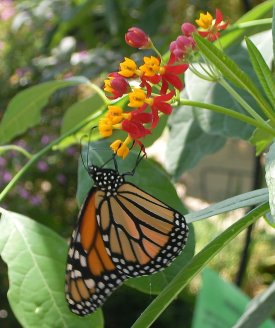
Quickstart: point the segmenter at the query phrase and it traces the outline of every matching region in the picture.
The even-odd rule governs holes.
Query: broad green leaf
[[[126,178],[140,188],[151,194],[170,206],[183,213],[186,211],[173,186],[168,176],[159,165],[145,158],[138,167],[133,177]],[[190,230],[187,244],[182,253],[173,263],[170,267],[159,273],[146,277],[132,279],[127,282],[128,285],[144,292],[155,294],[160,292],[172,278],[183,266],[187,262],[192,258],[194,251],[194,238],[192,226],[190,225]],[[113,156],[108,148],[109,143],[103,140],[98,142],[90,144],[88,163],[92,163],[101,166]],[[81,159],[79,163],[77,199],[81,205],[93,183],[87,172],[83,166]],[[134,168],[137,156],[136,152],[132,151],[125,160],[118,159],[118,167],[120,173],[129,172]],[[86,146],[81,154],[86,166],[87,150]],[[113,167],[113,163],[111,162],[105,167]]]
[[[265,291],[250,301],[245,312],[243,314],[239,319],[237,323],[232,328],[242,328],[261,327],[261,325],[265,320],[271,316],[274,310],[275,298],[275,282],[273,282]]]
[[[267,132],[262,130],[263,129],[256,128],[253,133],[249,140],[256,148],[256,154],[257,156],[264,152],[271,143],[274,138],[271,134]]]
[[[63,118],[61,129],[61,136],[70,130],[76,125],[89,117],[94,117],[99,116],[106,107],[106,104],[98,94],[95,94],[92,96],[84,99],[77,102],[68,108]]]
[[[154,129],[152,134],[147,135],[143,140],[143,143],[145,147],[148,147],[152,145],[162,134],[164,130],[167,125],[168,117],[168,115],[161,115],[159,121],[157,125]]]
[[[17,136],[23,133],[28,129],[36,125],[40,122],[41,114],[42,109],[47,103],[51,95],[56,91],[62,88],[82,84],[87,82],[87,79],[83,77],[74,77],[76,78],[60,81],[45,82],[20,92],[11,100],[5,112],[2,120],[0,124],[0,144],[2,144],[10,141]]]
[[[236,25],[260,19],[264,17],[270,12],[271,12],[274,5],[274,0],[267,0],[269,1],[265,1],[252,9],[246,13],[240,18],[238,19],[234,25]],[[225,32],[219,40],[220,43],[221,41],[222,46],[224,49],[231,45],[235,42],[243,38],[244,35],[248,33],[246,29],[239,29],[230,31],[230,29],[228,29],[228,34],[226,29],[224,32]]]
[[[274,79],[269,68],[258,49],[257,48],[250,39],[246,38],[246,42],[252,64],[259,80],[264,91],[272,106],[275,107],[275,98],[274,94],[275,90],[275,86]]]
[[[269,107],[265,100],[256,86],[248,75],[230,58],[227,55],[212,44],[198,35],[195,35],[194,38],[196,42],[198,47],[205,57],[221,72],[223,76],[234,84],[238,87],[246,91],[256,100],[260,107],[264,110]]]
[[[65,266],[68,246],[64,239],[48,228],[22,215],[1,209],[2,216],[0,223],[0,245],[1,257],[8,267],[9,285],[8,298],[12,309],[22,327],[30,328],[45,327],[58,328],[62,327],[66,328],[83,327],[103,327],[103,321],[102,314],[100,310],[88,317],[82,318],[71,313],[66,303],[64,294]]]
[[[255,127],[251,126],[246,123],[223,114],[217,113],[213,111],[201,108],[191,107],[194,114],[194,117],[202,130],[208,134],[223,138],[229,137],[230,138],[238,138],[247,140],[251,135]],[[229,93],[218,83],[205,81],[194,74],[189,70],[186,74],[186,88],[184,94],[188,100],[197,101],[222,106],[246,115],[246,113],[239,103],[231,97]],[[241,90],[237,92],[254,108],[258,106],[256,104],[245,91]],[[239,63],[243,58],[243,52],[239,51],[235,58]],[[181,107],[181,112],[190,109],[185,107]]]
[[[190,213],[185,216],[188,223],[192,223],[196,221],[211,217],[216,215],[234,210],[240,208],[249,207],[263,203],[268,201],[268,191],[267,187],[262,189],[256,190],[232,197],[225,200],[209,206],[202,210]]]
[[[175,277],[144,311],[134,324],[133,323],[132,328],[146,328],[151,326],[152,324],[169,305],[195,276],[209,263],[212,258],[216,255],[231,241],[241,232],[267,212],[269,209],[268,203],[264,203],[253,210],[241,219],[232,225],[212,241],[196,255],[192,259]]]
[[[84,141],[88,142],[87,138],[88,138],[92,141],[102,138],[100,135],[97,127],[100,119],[104,116],[107,110],[107,105],[102,99],[99,95],[96,94],[91,97],[85,99],[71,106],[68,110],[64,117],[63,123],[61,131],[61,135],[67,133],[79,124],[84,127],[80,129],[75,133],[63,139],[54,149],[61,149],[66,148],[74,144],[80,144],[82,136],[87,136]],[[123,107],[126,105],[127,99],[125,96],[114,103],[117,106]],[[117,137],[117,133],[113,133],[113,138]]]
[[[275,143],[273,143],[270,147],[269,151],[266,157],[266,164],[265,168],[266,174],[266,182],[268,187],[269,193],[269,201],[271,212],[271,214],[275,220]]]
[[[185,106],[179,108],[175,108],[169,120],[169,124],[171,127],[166,153],[166,166],[169,173],[172,174],[174,179],[178,179],[184,171],[190,169],[196,165],[203,156],[216,152],[224,145],[226,139],[223,136],[211,135],[202,130],[195,116],[194,110],[191,107]]]

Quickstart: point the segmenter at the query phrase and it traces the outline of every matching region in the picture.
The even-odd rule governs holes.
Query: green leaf
[[[275,143],[273,143],[270,147],[269,151],[266,157],[266,164],[265,168],[266,174],[266,182],[268,187],[269,193],[269,199],[271,214],[275,220]]]
[[[175,108],[169,120],[169,124],[171,127],[166,153],[166,166],[169,173],[172,174],[175,180],[181,176],[183,172],[195,166],[203,156],[216,152],[224,145],[226,139],[223,136],[211,135],[203,130],[198,123],[193,108],[186,106],[178,108]]]
[[[239,138],[247,140],[251,135],[254,129],[254,127],[242,121],[233,118],[226,115],[217,113],[211,110],[193,107],[187,107],[185,106],[180,108],[182,112],[192,110],[195,119],[202,130],[208,134],[223,138],[227,137],[232,138]],[[240,104],[218,83],[205,81],[194,74],[189,70],[186,74],[186,88],[183,97],[189,100],[212,104],[228,108],[242,114],[246,115],[246,113]],[[238,94],[250,104],[254,108],[258,108],[256,103],[244,90],[238,90]],[[245,57],[247,58],[247,53],[244,53],[244,50],[239,48],[235,58],[236,62],[241,63]],[[245,66],[245,70],[249,71],[249,67]]]
[[[11,100],[0,124],[0,144],[8,142],[17,136],[23,133],[28,129],[36,125],[40,122],[41,114],[42,109],[47,103],[50,96],[56,91],[62,88],[86,83],[86,78],[78,77],[74,77],[76,78],[60,81],[54,81],[42,83],[33,87],[31,87],[19,93]]]
[[[232,328],[244,328],[257,327],[261,327],[261,325],[265,320],[271,316],[274,309],[275,299],[275,282],[273,282],[265,291],[250,301],[245,312],[243,314],[239,319],[237,323]]]
[[[67,109],[62,121],[61,130],[61,135],[65,134],[70,130],[76,125],[80,123],[86,119],[90,117],[94,118],[102,113],[105,108],[106,110],[106,104],[98,94],[95,94],[92,96],[84,99],[77,102]]]
[[[259,91],[248,75],[232,60],[223,52],[216,47],[208,41],[198,35],[194,35],[194,38],[199,49],[208,60],[215,65],[223,75],[226,78],[238,87],[249,92],[251,94],[259,98],[261,98]]]
[[[275,218],[273,217],[272,216],[270,212],[268,213],[266,213],[264,217],[265,221],[273,228],[275,228]]]
[[[236,21],[235,25],[252,21],[260,19],[264,17],[270,12],[271,12],[274,5],[274,0],[267,0],[269,1],[265,1],[252,9],[246,13],[240,18]],[[243,29],[239,29],[230,31],[229,27],[228,30],[224,31],[225,32],[219,40],[220,43],[221,41],[222,46],[224,49],[231,45],[235,42],[243,38],[244,35],[247,34],[247,30]]]
[[[127,177],[127,180],[133,183],[140,188],[151,194],[170,206],[183,213],[186,211],[181,201],[177,195],[176,191],[168,176],[162,168],[151,160],[144,159],[138,167],[133,177]],[[170,267],[159,273],[146,277],[132,279],[127,282],[128,285],[141,291],[154,294],[159,293],[179,270],[186,263],[191,259],[194,253],[194,236],[191,224],[187,245],[180,256],[174,261]],[[112,155],[109,149],[109,142],[105,140],[90,143],[89,149],[88,164],[92,163],[101,166],[110,159]],[[86,170],[83,166],[81,159],[79,162],[77,195],[78,203],[82,204],[93,183]],[[135,166],[137,153],[132,150],[125,160],[117,159],[118,163],[119,173],[130,172]],[[87,147],[84,147],[82,155],[85,163],[87,158]],[[111,162],[105,167],[113,167],[113,163]]]
[[[190,223],[217,215],[237,209],[257,205],[264,202],[268,201],[268,188],[261,188],[263,189],[256,190],[232,197],[225,200],[209,206],[202,210],[187,214],[185,217],[187,222]]]
[[[269,208],[268,203],[264,203],[253,210],[240,220],[232,225],[212,241],[202,250],[197,254],[193,258],[176,276],[145,310],[132,326],[132,328],[146,328],[151,326],[152,324],[169,305],[186,286],[209,262],[213,257],[217,254],[231,241],[241,232],[267,212]]]
[[[119,26],[122,18],[121,16],[119,3],[118,1],[106,0],[105,1],[105,6],[104,6],[106,21],[107,28],[108,28],[111,35],[117,35],[117,34],[119,30]]]
[[[147,147],[151,146],[157,139],[159,139],[162,134],[164,130],[167,125],[168,117],[168,115],[161,115],[158,123],[156,127],[154,128],[153,133],[146,136],[143,141],[144,146]]]
[[[264,91],[272,106],[275,107],[275,95],[274,97],[275,86],[274,79],[269,68],[260,52],[250,39],[246,38],[245,38],[251,61],[258,78]]]
[[[271,141],[275,138],[271,134],[267,132],[262,130],[263,129],[256,128],[253,133],[249,140],[256,148],[256,154],[257,156],[264,152],[268,146],[273,142]],[[268,123],[272,125],[271,121],[270,123],[269,121]],[[274,128],[275,130],[275,125]]]
[[[67,256],[67,244],[63,239],[50,229],[22,215],[1,209],[2,215],[0,223],[0,245],[1,257],[8,267],[9,285],[8,298],[12,309],[15,315],[22,326],[27,328],[48,327],[57,328],[62,327],[66,328],[83,327],[103,327],[103,321],[102,314],[100,310],[88,317],[82,318],[71,313],[66,303],[64,294],[65,268],[65,263]]]

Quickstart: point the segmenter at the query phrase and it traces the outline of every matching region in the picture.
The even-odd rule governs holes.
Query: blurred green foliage
[[[54,0],[22,1],[2,0],[0,4],[0,119],[11,98],[19,91],[29,86],[45,81],[78,75],[83,75],[92,80],[102,81],[106,73],[116,69],[121,58],[132,54],[132,50],[124,43],[124,34],[130,26],[139,26],[147,32],[161,51],[166,52],[170,43],[178,34],[183,21],[193,21],[200,11],[213,11],[216,6],[233,21],[240,17],[248,7],[256,5],[256,1],[247,1],[231,0],[226,2],[218,0],[209,1],[155,0]],[[3,206],[32,217],[36,217],[41,222],[57,231],[61,236],[68,237],[75,222],[77,207],[75,199],[76,187],[76,170],[79,151],[78,147],[72,147],[57,155],[52,154],[37,164],[37,170],[33,170],[10,194]],[[15,142],[31,151],[36,151],[56,137],[60,127],[62,114],[75,100],[85,96],[85,91],[76,92],[73,87],[68,91],[58,92],[43,111],[43,121],[40,127],[30,131]],[[124,286],[106,303],[107,318],[105,327],[127,327],[153,297],[141,294],[132,296],[133,291]],[[169,309],[160,319],[156,327],[176,326],[178,318],[187,323],[184,327],[190,327],[190,322],[185,318],[190,318],[194,300],[192,296],[187,294],[176,302],[175,307]],[[1,261],[0,272],[0,323],[1,327],[20,327],[9,308],[6,297],[8,286],[5,266]],[[17,154],[11,152],[4,158],[0,156],[0,187],[4,186],[26,161]],[[113,313],[120,312],[128,316],[117,316],[117,322],[111,320]]]

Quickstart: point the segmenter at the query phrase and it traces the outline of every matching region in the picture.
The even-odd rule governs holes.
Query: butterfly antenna
[[[90,147],[91,137],[94,130],[95,128],[96,130],[97,126],[95,126],[91,128],[88,136],[88,145],[86,158],[87,168],[89,167],[89,159]]]
[[[87,171],[88,170],[88,166],[86,165],[85,164],[84,159],[82,155],[82,140],[89,135],[86,134],[82,136],[81,135],[80,141],[81,149],[80,154],[83,166],[86,170]]]

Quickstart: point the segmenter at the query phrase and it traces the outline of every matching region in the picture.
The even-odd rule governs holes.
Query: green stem
[[[78,131],[98,116],[101,114],[99,113],[95,114],[86,118],[85,120],[78,124],[73,128],[49,144],[31,157],[29,161],[18,171],[12,179],[2,191],[0,194],[0,201],[1,201],[5,198],[9,191],[13,188],[20,178],[22,178],[24,175],[32,165],[38,161],[42,156],[51,150],[55,145],[59,144],[62,140]]]
[[[240,113],[224,107],[212,104],[210,104],[194,101],[184,99],[180,99],[180,104],[182,105],[186,105],[194,107],[198,107],[203,109],[207,109],[216,112],[229,116],[235,119],[239,120],[256,127],[267,132],[267,133],[273,135],[275,138],[275,130],[271,127],[264,121],[263,120],[264,124],[263,125],[262,121],[258,121],[252,118]]]
[[[144,328],[151,327],[152,324],[186,286],[221,250],[241,232],[246,228],[253,223],[270,210],[268,202],[262,204],[250,212],[240,220],[233,224],[211,242],[198,253],[193,258],[190,262],[186,264],[184,268],[178,272],[178,273],[169,283],[164,289],[145,310],[131,327],[134,328]]]
[[[32,154],[28,152],[28,151],[21,147],[16,145],[7,145],[3,146],[0,146],[0,153],[5,152],[10,150],[14,150],[21,153],[26,157],[29,159],[33,158],[32,157]]]
[[[227,33],[231,32],[235,30],[244,29],[246,29],[257,26],[264,26],[266,25],[271,26],[272,24],[272,18],[267,18],[265,19],[255,20],[247,22],[245,22],[237,24],[236,23],[233,25],[229,26],[226,30]]]
[[[154,50],[159,57],[160,58],[162,58],[162,56],[160,52],[158,50],[154,45],[152,41],[151,42],[151,49]]]
[[[109,100],[106,96],[102,89],[97,86],[96,84],[92,83],[89,81],[87,81],[86,84],[98,94],[101,98],[107,107],[108,104],[109,106]]]
[[[231,94],[234,99],[256,120],[261,122],[266,125],[268,125],[267,124],[261,116],[244,100],[224,79],[219,79],[218,82],[227,90],[229,94]],[[267,117],[272,120],[275,118],[271,119],[268,114]]]
[[[199,64],[201,68],[206,74],[206,75],[203,74],[197,70],[195,66],[191,64],[189,67],[189,70],[195,75],[196,75],[202,79],[210,82],[213,82],[213,78],[209,73],[204,67],[203,65]]]

